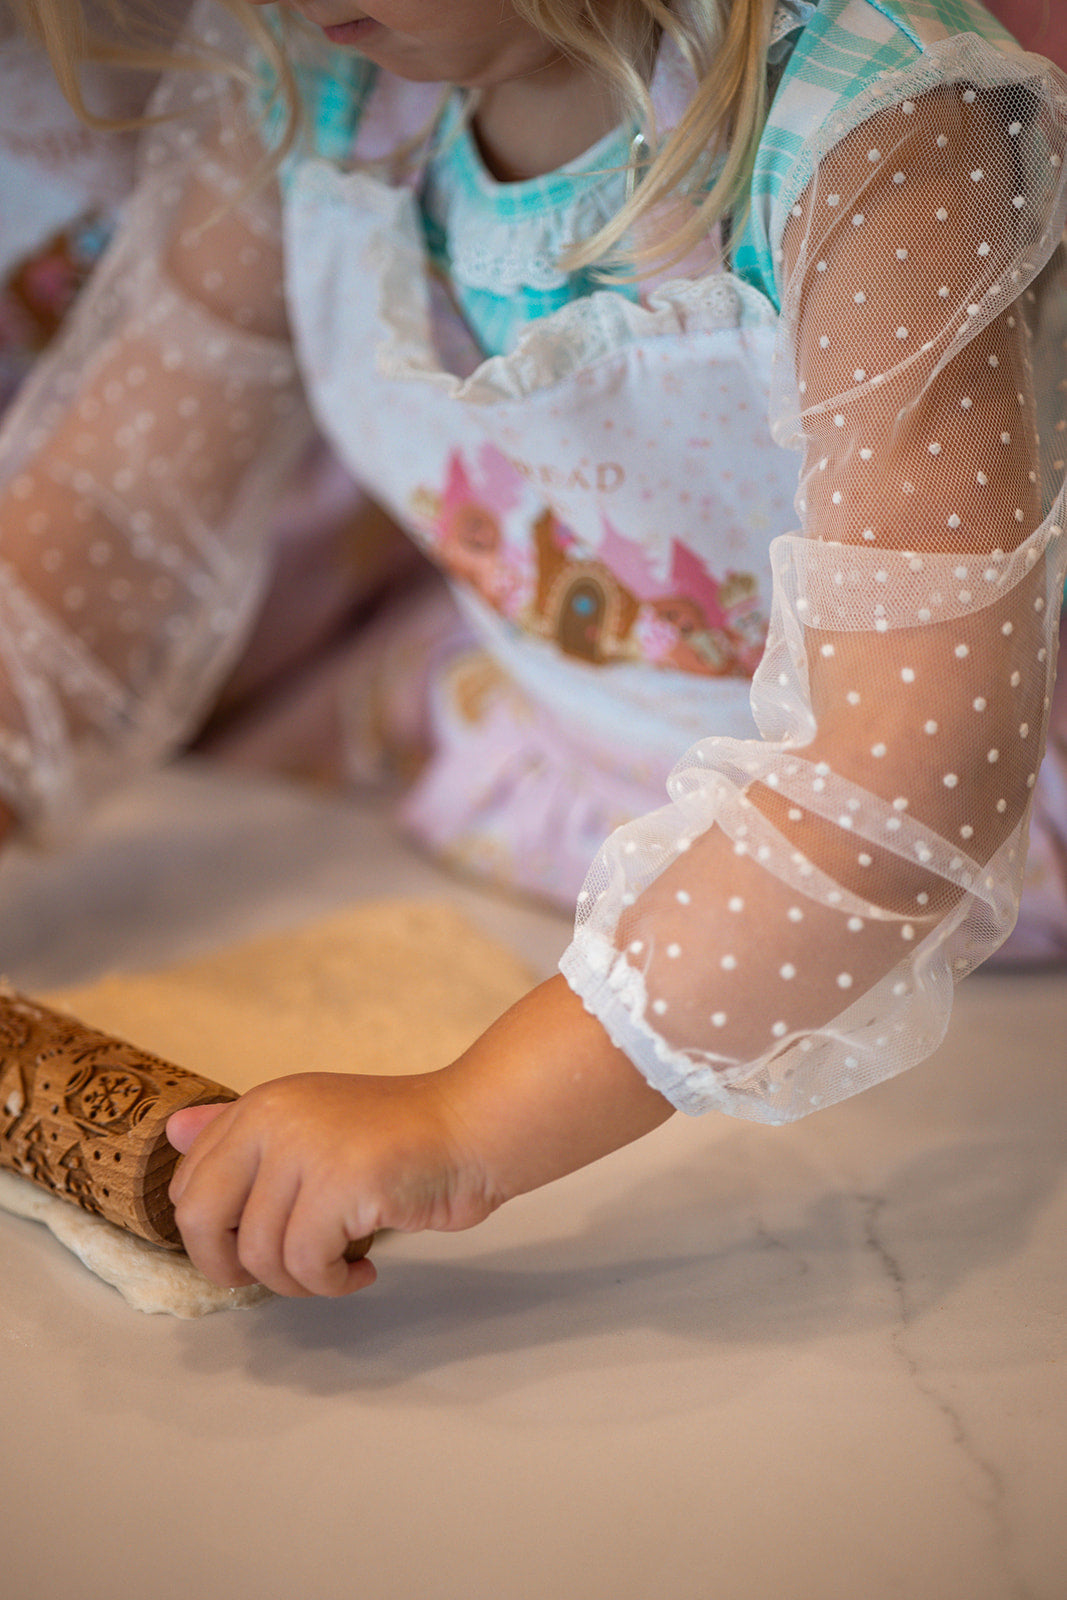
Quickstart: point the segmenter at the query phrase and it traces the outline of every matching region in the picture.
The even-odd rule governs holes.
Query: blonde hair
[[[637,266],[674,264],[695,247],[719,220],[743,207],[765,118],[767,91],[767,46],[776,0],[511,0],[517,12],[565,52],[597,69],[617,90],[622,111],[636,120],[650,149],[650,159],[624,206],[597,234],[569,252],[566,265],[590,265],[615,252]],[[697,87],[678,126],[661,139],[640,63],[652,61],[659,34],[669,35],[694,74]],[[654,208],[683,194],[693,202],[682,212],[686,220],[650,245],[633,245]]]
[[[776,0],[511,0],[517,13],[563,53],[595,70],[616,90],[621,114],[635,119],[650,155],[623,207],[602,229],[567,253],[566,266],[595,265],[611,255],[639,265],[676,263],[703,238],[718,220],[743,205],[765,116],[767,41]],[[83,61],[99,61],[156,72],[178,66],[219,68],[219,62],[202,53],[176,53],[167,37],[174,31],[163,0],[93,0],[94,22],[87,21],[84,0],[7,0],[24,31],[46,49],[62,89],[77,113],[94,126],[114,126],[85,103],[78,72]],[[652,61],[660,34],[668,34],[695,75],[697,88],[678,126],[660,139],[643,69]],[[217,0],[240,20],[273,69],[277,96],[285,109],[285,136],[272,152],[270,166],[276,165],[292,145],[300,122],[299,92],[283,42],[245,0]],[[688,196],[683,222],[651,245],[634,246],[654,208],[681,195]]]
[[[142,126],[149,118],[119,118],[97,112],[84,98],[80,69],[88,62],[157,74],[177,68],[221,70],[242,78],[243,68],[204,49],[177,49],[174,42],[185,10],[177,22],[167,0],[0,0],[25,36],[45,49],[62,92],[77,114],[87,125],[105,130]],[[298,121],[298,97],[294,75],[274,33],[245,0],[217,0],[220,5],[236,17],[272,67],[279,97],[287,107],[290,133],[284,145],[287,151]]]

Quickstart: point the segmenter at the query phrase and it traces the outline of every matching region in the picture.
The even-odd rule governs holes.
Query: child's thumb
[[[200,1133],[225,1109],[228,1103],[188,1107],[173,1113],[166,1123],[166,1133],[171,1144],[182,1154],[187,1153]]]

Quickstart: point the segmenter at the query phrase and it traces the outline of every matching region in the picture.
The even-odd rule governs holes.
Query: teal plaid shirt
[[[812,176],[816,136],[829,129],[841,136],[869,116],[880,85],[891,80],[893,97],[907,90],[902,80],[914,76],[919,91],[930,46],[968,32],[1009,50],[1018,49],[1010,35],[974,0],[796,0],[781,0],[775,21],[770,67],[778,81],[757,152],[746,218],[731,246],[733,271],[780,311],[781,301],[775,254],[788,209]],[[313,153],[343,163],[353,146],[363,106],[374,82],[375,69],[359,57],[332,52],[326,60],[295,66],[307,110]],[[511,349],[525,324],[603,286],[595,271],[568,274],[552,290],[514,288],[505,295],[455,286],[458,300],[484,354],[491,355]],[[567,202],[559,173],[520,184],[499,186],[497,197],[488,199],[496,223]],[[447,240],[438,215],[424,217],[430,255],[441,272],[448,272]],[[441,160],[470,165],[469,157],[447,149]],[[452,183],[472,183],[472,176],[453,166]],[[615,178],[621,205],[625,180],[621,171],[606,178]],[[590,182],[589,175],[578,172],[570,182]],[[626,130],[620,130],[620,153],[626,146]],[[634,296],[634,288],[621,284],[618,291]]]
[[[734,270],[780,309],[780,291],[774,253],[790,208],[813,174],[813,137],[825,130],[836,139],[869,116],[880,85],[890,85],[895,100],[908,91],[900,78],[912,76],[920,86],[929,47],[968,32],[1008,50],[1019,48],[1004,28],[973,0],[822,0],[814,9],[790,3],[797,16],[792,48],[782,72],[759,145],[751,187],[751,203],[745,226],[734,243]]]

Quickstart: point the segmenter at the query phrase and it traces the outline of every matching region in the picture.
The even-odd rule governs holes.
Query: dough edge
[[[98,1217],[53,1196],[29,1180],[0,1169],[0,1209],[42,1224],[70,1251],[98,1278],[118,1290],[130,1306],[141,1312],[193,1319],[221,1310],[250,1308],[273,1296],[262,1284],[230,1290],[216,1285],[204,1277],[184,1254],[162,1250]]]

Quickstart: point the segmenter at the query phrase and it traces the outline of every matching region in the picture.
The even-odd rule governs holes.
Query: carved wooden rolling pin
[[[179,1157],[164,1134],[167,1117],[184,1107],[237,1099],[235,1092],[52,1010],[4,985],[0,990],[0,1164],[60,1196],[159,1246],[182,1248],[167,1190]]]
[[[171,1114],[186,1107],[237,1099],[234,1091],[58,1013],[17,992],[0,979],[0,1165],[156,1245],[179,1251],[182,1247],[167,1189],[180,1156],[166,1139],[165,1124]],[[350,1243],[345,1259],[359,1260],[372,1242],[368,1238]]]

